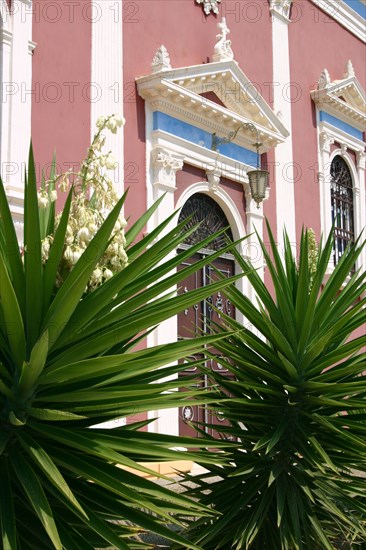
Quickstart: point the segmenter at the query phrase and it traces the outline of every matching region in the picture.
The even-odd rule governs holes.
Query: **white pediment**
[[[318,83],[317,88],[311,92],[311,96],[318,108],[339,117],[364,132],[366,124],[366,96],[365,91],[356,76],[353,69],[352,63],[348,60],[343,78],[337,80],[331,81],[328,71],[324,69],[321,74]]]
[[[153,65],[153,73],[136,79],[138,92],[141,97],[147,102],[153,111],[160,111],[197,127],[210,133],[215,133],[220,137],[226,137],[229,132],[234,132],[241,124],[252,123],[258,130],[261,143],[261,152],[267,151],[285,140],[289,133],[279,118],[264,99],[256,87],[246,76],[234,60],[225,60],[175,69],[167,68],[156,70]],[[253,133],[242,128],[235,138],[234,143],[246,147],[251,147],[253,143]],[[213,93],[219,101],[215,100]]]

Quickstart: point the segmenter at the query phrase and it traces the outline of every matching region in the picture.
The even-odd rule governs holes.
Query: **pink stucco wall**
[[[364,44],[333,19],[328,16],[311,2],[296,0],[292,9],[292,21],[289,28],[291,80],[297,84],[298,100],[292,102],[292,115],[293,153],[299,179],[295,183],[295,201],[297,234],[299,235],[303,224],[313,228],[319,236],[320,230],[320,210],[319,187],[317,179],[318,166],[317,161],[317,142],[315,106],[310,97],[310,91],[316,88],[317,81],[324,67],[329,71],[331,80],[342,79],[346,63],[351,58],[357,76],[364,88],[366,84],[365,79],[366,53]]]
[[[69,3],[45,3],[41,0],[33,0],[33,39],[37,44],[33,57],[32,112],[32,136],[36,160],[40,166],[49,165],[54,151],[56,152],[59,170],[65,171],[85,157],[90,140],[90,101],[93,91],[90,85],[91,79],[91,32],[90,11],[86,10],[91,1],[85,0],[70,10]]]

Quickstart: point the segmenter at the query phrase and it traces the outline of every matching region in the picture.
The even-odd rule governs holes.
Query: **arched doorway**
[[[225,233],[212,241],[209,248],[201,250],[182,264],[181,268],[196,262],[215,251],[222,249],[227,243],[227,238],[233,240],[228,220],[219,205],[210,196],[200,193],[196,193],[190,197],[184,205],[179,216],[179,223],[187,219],[187,229],[195,225],[200,224],[197,230],[184,240],[182,247],[187,248],[201,241],[208,236],[226,227]],[[234,308],[223,292],[218,291],[199,303],[185,310],[178,315],[178,338],[191,338],[212,333],[214,325],[221,322],[221,312],[232,317],[235,316]],[[180,408],[179,413],[179,435],[193,436],[198,434],[189,423],[193,421],[203,422],[207,424],[212,424],[212,427],[206,427],[206,432],[213,436],[217,436],[224,431],[225,419],[217,412],[216,414],[204,407],[187,405]],[[202,268],[190,276],[182,283],[180,292],[186,292],[207,285],[218,277],[217,272],[228,278],[235,274],[235,263],[232,255],[224,253],[210,264]],[[206,388],[209,383],[209,376],[201,372],[197,366],[181,372],[180,378],[195,375],[194,386]],[[223,376],[231,376],[227,370],[220,364],[220,356],[218,355],[213,359],[206,359],[206,366],[213,370],[221,372]],[[204,358],[202,354],[191,358],[198,360]],[[215,353],[215,349],[210,351]]]

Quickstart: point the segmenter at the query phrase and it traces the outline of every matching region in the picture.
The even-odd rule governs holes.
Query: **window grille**
[[[334,266],[338,263],[348,244],[354,243],[354,212],[353,185],[351,173],[345,161],[340,156],[336,156],[332,161],[330,170],[331,180],[331,198],[332,220],[334,224],[334,244],[333,248]]]
[[[191,246],[199,242],[218,231],[226,227],[226,231],[216,238],[208,247],[212,250],[219,250],[228,244],[228,240],[233,241],[232,232],[228,226],[229,224],[225,214],[215,201],[205,194],[197,193],[189,198],[182,208],[178,221],[181,222],[187,219],[185,230],[188,230],[197,224],[199,224],[198,228],[191,234],[185,238],[184,243]]]

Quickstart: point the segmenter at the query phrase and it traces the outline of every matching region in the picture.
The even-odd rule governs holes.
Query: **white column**
[[[365,178],[365,173],[366,155],[362,150],[356,152],[357,164],[358,181],[354,191],[354,209],[356,214],[355,225],[356,225],[355,230],[357,236],[362,233],[364,240],[366,237],[365,233],[366,221],[366,201]],[[366,247],[364,247],[358,262],[358,266],[366,270]]]
[[[16,224],[20,234],[23,217],[23,201],[24,173],[28,158],[31,135],[31,110],[32,98],[35,92],[32,88],[32,56],[35,45],[32,41],[32,0],[13,0],[12,7],[12,41],[4,44],[7,67],[9,80],[5,85],[4,110],[5,120],[3,120],[4,130],[7,134],[4,138],[4,158],[2,158],[3,170],[6,182],[10,206]],[[9,65],[9,55],[11,60]]]
[[[95,88],[95,93],[97,100],[91,103],[91,140],[96,132],[96,122],[99,116],[109,116],[115,114],[123,115],[123,78],[122,3],[114,0],[99,0],[91,3],[92,7],[92,48],[91,71],[91,83]],[[124,188],[123,181],[124,177],[123,138],[123,128],[115,134],[105,131],[106,141],[105,150],[112,151],[118,160],[119,165],[115,172],[115,185],[121,195]]]
[[[318,175],[320,196],[321,218],[321,223],[322,233],[326,239],[332,229],[331,205],[330,176],[330,169],[331,161],[330,163],[331,146],[334,142],[333,137],[323,130],[319,134],[319,155],[318,159],[319,165],[319,171]]]
[[[183,157],[169,152],[160,147],[156,147],[151,151],[152,175],[153,199],[156,200],[165,193],[165,197],[155,213],[154,223],[154,227],[156,227],[174,212],[175,206],[174,193],[176,189],[176,173],[183,168]],[[148,428],[152,431],[174,435],[179,435],[179,418],[177,409],[171,410],[150,411],[149,418],[159,418]],[[171,318],[161,323],[153,333],[148,336],[148,345],[149,347],[177,341],[178,334],[177,327],[177,318]],[[173,229],[177,222],[176,218],[169,225],[161,235],[166,234],[169,230]],[[162,379],[167,380],[176,378],[176,375]]]
[[[286,228],[290,241],[296,250],[295,204],[294,195],[294,172],[292,138],[291,87],[289,52],[288,24],[290,23],[289,14],[292,0],[271,0],[272,28],[273,62],[274,111],[280,115],[290,135],[284,143],[278,145],[275,150],[276,209],[277,227],[277,239],[282,250],[283,246],[283,229]]]
[[[10,161],[10,150],[9,135],[11,115],[11,100],[16,88],[15,84],[11,80],[11,57],[12,39],[13,35],[11,30],[6,29],[4,24],[2,29],[1,44],[0,43],[2,63],[1,86],[1,120],[0,133],[1,151],[0,155],[1,161],[1,175],[6,182],[8,178],[8,172],[12,171],[8,164]]]
[[[246,213],[247,221],[246,230],[248,237],[243,243],[244,247],[245,255],[257,271],[258,275],[264,280],[264,273],[265,261],[259,241],[259,237],[263,241],[263,222],[264,218],[262,202],[257,209],[257,205],[251,195],[249,184],[244,186],[246,202]],[[254,304],[256,303],[256,294],[252,285],[248,285],[247,295]],[[267,188],[266,199],[269,195],[269,188]]]

